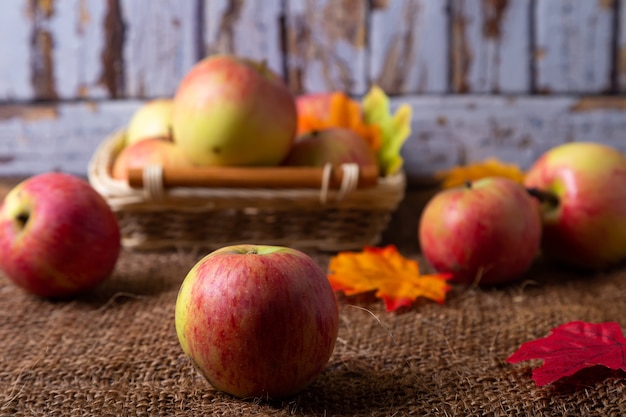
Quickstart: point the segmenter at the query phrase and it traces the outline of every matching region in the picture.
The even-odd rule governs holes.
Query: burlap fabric
[[[538,265],[523,281],[499,288],[484,289],[455,287],[444,305],[424,301],[401,313],[386,313],[380,301],[367,297],[349,300],[339,296],[341,325],[336,349],[324,373],[308,389],[292,399],[274,402],[236,399],[214,390],[197,372],[181,350],[175,334],[174,307],[178,288],[187,271],[205,254],[201,251],[191,252],[135,253],[123,252],[112,278],[90,293],[73,300],[50,302],[23,293],[0,274],[0,416],[130,416],[271,415],[376,416],[427,415],[438,416],[587,416],[626,416],[626,373],[595,368],[559,384],[538,388],[531,379],[531,371],[539,362],[510,365],[505,359],[525,341],[547,335],[552,328],[572,320],[625,322],[626,302],[626,270],[617,270],[591,276],[574,276],[549,266]],[[310,253],[325,268],[330,254]],[[419,257],[413,245],[398,247],[411,256]],[[402,230],[413,237],[414,230],[405,226]]]

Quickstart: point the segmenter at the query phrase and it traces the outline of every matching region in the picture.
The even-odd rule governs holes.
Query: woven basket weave
[[[97,148],[89,164],[88,177],[90,183],[107,201],[118,217],[124,246],[131,249],[152,250],[169,248],[200,247],[211,249],[233,244],[246,243],[279,245],[328,251],[351,250],[378,243],[395,209],[404,197],[405,177],[403,172],[379,179],[375,187],[355,189],[347,193],[332,189],[324,190],[308,188],[228,188],[178,187],[163,189],[157,180],[146,181],[143,189],[132,189],[126,181],[112,178],[110,173],[113,162],[123,144],[124,134],[123,129],[106,138]]]

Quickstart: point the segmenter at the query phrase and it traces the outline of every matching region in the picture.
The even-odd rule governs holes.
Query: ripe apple
[[[14,187],[6,196],[0,208],[0,267],[11,281],[29,292],[42,297],[57,298],[71,296],[95,287],[112,273],[120,251],[120,232],[117,219],[105,200],[83,179],[68,174],[51,172],[33,176]]]
[[[418,228],[419,241],[424,256],[435,269],[441,272],[451,273],[453,281],[467,284],[475,282],[482,284],[493,284],[509,282],[518,278],[530,267],[539,251],[541,235],[541,221],[537,201],[529,195],[521,185],[509,179],[500,177],[492,177],[478,180],[472,183],[438,192],[426,205],[421,215]]]
[[[290,149],[295,137],[297,118],[294,97],[282,80],[263,64],[229,55],[212,55],[195,64],[183,78],[179,85],[174,98],[172,127],[174,140],[197,165],[237,166],[271,166],[280,164]]]
[[[171,99],[167,98],[161,98],[148,101],[135,111],[127,127],[125,145],[129,145],[144,139],[156,137],[171,138],[172,111],[173,103]]]
[[[542,205],[543,229],[542,253],[548,258],[569,266],[587,269],[594,269],[608,266],[626,259],[626,156],[614,148],[602,144],[586,142],[572,142],[552,148],[540,157],[529,170],[525,178],[525,185],[536,192],[553,197],[545,199]]]
[[[177,145],[170,141],[159,137],[156,138],[148,138],[124,147],[117,156],[114,161],[111,172],[112,177],[118,179],[127,179],[129,170],[135,168],[142,168],[148,165],[160,165],[165,168],[170,167],[184,167],[193,165],[187,156]]]
[[[298,137],[291,150],[282,164],[292,166],[323,166],[327,163],[331,163],[334,165],[339,165],[343,163],[358,163],[360,166],[377,165],[377,158],[374,152],[364,139],[357,133],[349,128],[330,128],[308,132]]]
[[[313,382],[325,367],[333,351],[338,331],[338,308],[334,293],[324,272],[308,255],[291,248],[257,245],[241,245],[221,248],[207,255],[192,268],[181,285],[176,303],[175,314],[176,331],[183,351],[191,358],[199,370],[215,388],[238,397],[256,397],[283,398],[297,393]]]

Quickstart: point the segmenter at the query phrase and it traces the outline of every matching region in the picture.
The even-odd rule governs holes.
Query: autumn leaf
[[[445,301],[446,294],[450,287],[446,281],[451,277],[447,274],[420,275],[418,262],[404,257],[399,253],[393,244],[382,248],[370,247],[365,247],[362,252],[340,252],[330,260],[328,278],[334,290],[344,292],[347,296],[374,291],[376,296],[384,300],[387,311],[394,311],[403,306],[409,306],[419,297],[424,297],[441,303]]]
[[[579,321],[574,321],[554,328],[549,336],[524,343],[520,348],[507,359],[510,364],[534,359],[543,359],[543,365],[533,370],[533,378],[538,387],[549,384],[565,377],[572,376],[577,372],[590,367],[600,365],[615,370],[621,370],[626,371],[626,339],[623,334],[618,323],[610,322],[596,324]]]
[[[495,176],[508,178],[520,184],[524,181],[524,173],[516,164],[507,164],[495,158],[490,158],[480,162],[461,166],[457,166],[445,171],[441,171],[436,174],[436,178],[442,180],[441,188],[451,188],[462,185],[469,181],[472,182],[482,178]]]
[[[363,117],[361,106],[360,102],[350,99],[344,92],[333,92],[326,95],[320,95],[322,102],[316,105],[315,111],[301,112],[298,115],[298,132],[302,133],[317,130],[322,130],[335,127],[339,127],[348,128],[356,132],[359,136],[365,140],[374,152],[378,152],[381,146],[381,130],[379,126],[372,124],[367,124]]]
[[[400,105],[394,114],[390,113],[389,99],[383,90],[379,87],[373,86],[365,96],[362,101],[363,115],[366,124],[379,126],[381,131],[381,146],[377,153],[379,166],[383,175],[390,175],[399,171],[403,165],[403,159],[400,154],[401,149],[411,132],[411,128],[412,108],[406,104]]]

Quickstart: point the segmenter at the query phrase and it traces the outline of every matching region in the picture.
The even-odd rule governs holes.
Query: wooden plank
[[[33,24],[22,2],[3,2],[0,6],[0,57],[11,57],[11,59],[4,58],[0,60],[0,100],[25,100],[33,97],[33,90],[30,80],[30,40]]]
[[[286,77],[284,70],[282,36],[282,0],[267,0],[262,2],[250,0],[246,1],[214,0],[204,0],[204,54],[209,55],[217,53],[228,53],[256,60],[264,60],[271,69],[282,77]]]
[[[97,146],[105,137],[126,124],[141,102],[126,100],[125,101],[81,102],[64,103],[56,105],[38,105],[34,106],[14,105],[0,105],[0,176],[26,176],[48,171],[58,170],[86,176],[88,162]]]
[[[169,96],[173,95],[178,84],[186,72],[201,56],[199,28],[202,17],[199,15],[202,8],[198,0],[179,1],[175,0],[121,0],[125,28],[123,48],[124,65],[124,96],[136,98],[148,98]]]
[[[536,48],[535,52],[536,66],[536,90],[542,93],[600,93],[610,91],[612,85],[611,78],[613,56],[614,0],[581,1],[577,0],[536,0],[535,18],[536,24]]]
[[[59,99],[104,98],[112,96],[103,81],[103,65],[102,54],[105,49],[104,21],[111,6],[100,0],[83,0],[78,2],[54,2],[55,11],[49,22],[49,26],[53,39],[52,59],[54,64],[54,87]]]
[[[452,91],[459,93],[529,93],[531,83],[530,68],[530,39],[528,31],[530,24],[530,0],[451,0],[451,49]]]
[[[449,57],[447,53],[449,42],[447,2],[443,1],[417,0],[397,0],[389,2],[375,2],[370,15],[369,75],[372,82],[378,84],[389,94],[444,93],[448,91]]]
[[[368,88],[366,61],[366,22],[368,1],[356,0],[333,1],[329,0],[295,0],[286,2],[287,70],[289,84],[295,92],[343,91],[353,95],[364,94]]]
[[[616,76],[617,88],[619,92],[626,92],[626,1],[624,0],[618,2],[619,8],[618,12],[619,14],[618,20],[620,24],[616,30],[618,31],[617,35],[618,43],[617,41],[616,62],[617,67],[616,70]]]
[[[409,103],[413,109],[412,133],[402,150],[409,182],[420,183],[429,178],[437,171],[457,165],[480,161],[492,156],[507,162],[515,163],[526,169],[544,152],[553,146],[570,141],[594,141],[608,144],[626,152],[626,141],[622,138],[626,127],[626,97],[583,97],[571,96],[549,97],[529,96],[514,98],[499,96],[457,96],[435,97],[417,96],[397,99],[393,101],[396,106],[401,102]]]
[[[4,59],[0,64],[0,97],[4,99],[24,100],[41,99],[53,99],[102,98],[109,95],[101,82],[101,53],[104,47],[103,22],[108,5],[100,0],[82,0],[78,2],[52,2],[48,1],[18,2],[3,2],[0,14],[0,53],[4,56],[12,56],[10,60]]]
[[[493,155],[507,162],[519,163],[525,169],[545,150],[564,142],[585,140],[606,143],[626,152],[626,143],[623,139],[623,133],[626,129],[626,97],[534,97],[470,96],[462,95],[444,96],[414,95],[392,99],[392,110],[402,103],[409,103],[413,109],[412,134],[402,150],[409,183],[419,184],[432,177],[435,172],[458,164],[479,161]],[[86,176],[88,162],[98,144],[109,134],[126,123],[142,102],[133,100],[116,100],[97,103],[78,102],[38,106],[0,105],[0,176],[23,176],[51,170],[60,170]]]

